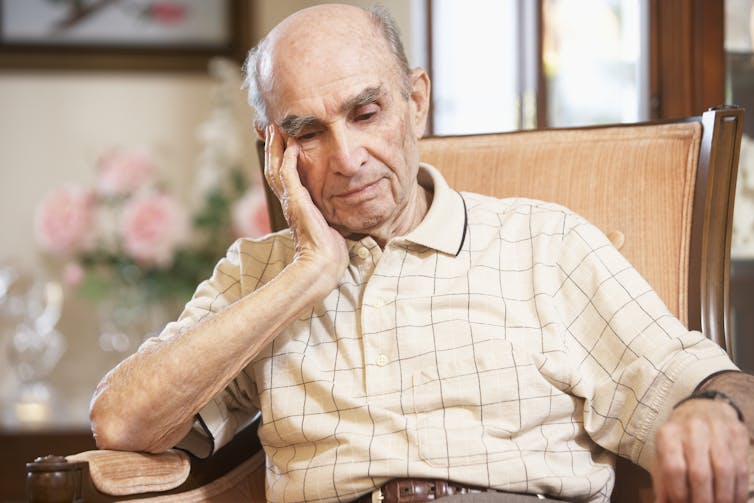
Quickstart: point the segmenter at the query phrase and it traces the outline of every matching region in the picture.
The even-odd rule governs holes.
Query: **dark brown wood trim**
[[[536,125],[537,129],[547,128],[549,124],[548,117],[548,86],[544,71],[543,51],[544,45],[544,0],[537,0],[537,28],[538,32],[537,39],[537,52],[538,56],[537,67],[537,89],[536,104],[537,112]]]
[[[694,197],[694,226],[691,230],[688,309],[689,317],[689,328],[702,330],[704,334],[724,348],[732,355],[733,345],[730,339],[730,323],[729,319],[730,251],[734,198],[730,196],[735,190],[740,145],[743,128],[743,109],[735,107],[722,107],[706,111],[702,117],[703,134],[700,146],[697,181]],[[712,145],[718,146],[713,152]]]
[[[692,97],[692,111],[705,110],[725,102],[725,74],[724,23],[724,2],[720,0],[694,0],[692,21],[693,63],[694,93]]]
[[[660,77],[659,38],[658,16],[659,6],[659,0],[648,0],[648,38],[649,53],[648,56],[648,66],[649,120],[657,120],[661,118]]]
[[[654,120],[687,117],[725,101],[725,67],[723,30],[724,10],[722,0],[649,0],[650,14],[650,90],[651,116]]]

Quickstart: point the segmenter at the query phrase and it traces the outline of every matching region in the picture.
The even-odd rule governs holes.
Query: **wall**
[[[67,181],[90,185],[94,179],[94,163],[98,155],[111,146],[147,146],[155,152],[164,179],[178,193],[187,197],[193,186],[200,146],[197,141],[197,129],[210,113],[212,81],[205,73],[149,73],[10,71],[0,69],[0,222],[4,231],[0,243],[0,264],[10,262],[28,274],[55,272],[57,263],[40,255],[35,244],[32,227],[34,207],[44,194]],[[69,294],[59,328],[67,340],[67,351],[51,377],[61,396],[58,424],[85,424],[88,400],[97,381],[114,363],[113,356],[98,349],[98,321],[91,305]],[[264,33],[290,13],[300,8],[325,2],[285,0],[265,0],[253,4],[251,23],[253,33]],[[390,0],[381,3],[393,13],[401,28],[409,55],[415,44],[405,35],[411,31],[411,10],[423,5],[421,1]],[[11,394],[17,385],[8,370],[5,350],[7,331],[0,334],[0,400]],[[253,116],[244,106],[238,113],[250,124]],[[253,157],[253,135],[249,134],[248,155]],[[372,2],[352,1],[347,3],[368,7]]]
[[[95,176],[94,163],[98,155],[111,146],[133,147],[144,146],[153,150],[165,177],[178,193],[186,193],[195,169],[197,152],[196,127],[208,114],[210,102],[210,78],[202,74],[172,75],[150,74],[89,74],[13,73],[7,72],[0,75],[0,209],[5,238],[0,241],[0,259],[16,265],[25,275],[55,273],[57,263],[38,252],[35,244],[32,224],[35,204],[51,189],[69,181],[90,186]],[[53,377],[65,387],[64,401],[72,400],[77,404],[60,412],[64,416],[73,415],[80,421],[93,385],[112,360],[98,351],[97,326],[91,308],[72,295],[67,297],[60,329],[67,339],[68,349]],[[13,383],[8,374],[0,372],[6,394]]]

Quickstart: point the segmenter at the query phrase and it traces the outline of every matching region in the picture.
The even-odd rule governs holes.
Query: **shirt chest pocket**
[[[413,375],[413,398],[419,453],[420,457],[429,464],[441,466],[456,466],[473,463],[487,463],[494,460],[518,457],[519,453],[511,439],[526,427],[522,422],[521,403],[529,394],[521,389],[528,382],[527,369],[532,366],[530,359],[514,354],[511,344],[506,341],[494,340],[478,345],[473,358],[456,361],[441,362],[435,367],[419,371]]]

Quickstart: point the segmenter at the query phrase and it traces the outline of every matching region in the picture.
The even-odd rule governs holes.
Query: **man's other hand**
[[[674,409],[666,423],[659,428],[656,437],[656,450],[652,476],[657,503],[678,503],[682,502],[703,503],[743,503],[747,501],[749,472],[749,435],[746,426],[739,420],[735,409],[723,401],[699,398],[688,400]]]

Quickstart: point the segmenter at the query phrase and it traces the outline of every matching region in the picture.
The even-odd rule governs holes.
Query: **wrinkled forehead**
[[[291,101],[330,94],[350,85],[358,87],[357,81],[364,81],[370,84],[383,83],[389,86],[398,81],[395,77],[399,73],[398,65],[384,39],[372,23],[360,23],[350,26],[337,25],[328,30],[291,30],[270,40],[270,45],[260,63],[261,88],[271,119],[282,112],[281,108]]]

